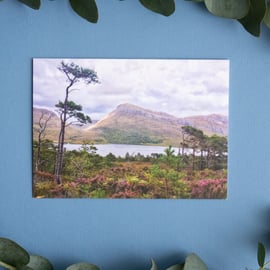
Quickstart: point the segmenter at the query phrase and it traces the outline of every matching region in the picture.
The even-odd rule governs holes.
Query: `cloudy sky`
[[[59,101],[63,101],[65,96],[65,89],[68,84],[66,75],[57,69],[63,60],[66,63],[73,63],[82,67],[94,70],[97,74],[100,83],[86,85],[80,82],[74,85],[73,90],[70,95],[69,99],[83,106],[83,112],[89,115],[92,119],[97,120],[102,118],[108,113],[116,108],[117,105],[124,103],[129,103],[155,111],[162,111],[180,117],[195,115],[205,115],[215,113],[228,115],[229,71],[229,60],[147,60],[125,59],[33,59],[33,106],[39,107],[43,107],[55,110],[55,106]]]

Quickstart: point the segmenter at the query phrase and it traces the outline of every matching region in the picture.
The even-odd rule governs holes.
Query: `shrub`
[[[226,198],[227,192],[227,179],[223,178],[225,179],[205,179],[197,181],[192,182],[191,185],[191,192],[190,197],[196,199],[211,199],[222,199]]]

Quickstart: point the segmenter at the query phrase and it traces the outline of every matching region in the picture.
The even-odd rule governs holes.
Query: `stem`
[[[267,269],[269,268],[265,268],[269,263],[270,265],[270,260],[268,260],[268,261],[264,263],[263,267],[258,270],[262,270]]]
[[[10,265],[5,263],[6,262],[0,261],[0,266],[1,266],[9,270],[16,270],[16,267]]]

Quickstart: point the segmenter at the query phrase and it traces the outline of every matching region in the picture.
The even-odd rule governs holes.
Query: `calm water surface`
[[[128,153],[133,156],[134,156],[139,153],[145,156],[149,156],[154,153],[160,154],[164,154],[164,150],[168,147],[158,146],[151,146],[139,145],[119,144],[95,144],[97,145],[93,145],[97,148],[97,153],[101,156],[105,156],[111,153],[118,157],[118,156],[123,157]],[[68,151],[75,150],[79,150],[82,146],[78,144],[66,144],[65,147]],[[178,154],[178,148],[172,148],[175,150],[175,154]]]

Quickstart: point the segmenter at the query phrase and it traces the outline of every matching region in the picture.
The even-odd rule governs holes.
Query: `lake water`
[[[110,153],[114,154],[117,158],[118,156],[122,157],[125,157],[126,153],[128,153],[133,156],[134,156],[139,153],[145,156],[151,156],[152,153],[163,154],[164,154],[164,150],[168,147],[158,146],[151,146],[139,145],[119,144],[95,144],[97,145],[93,145],[97,148],[97,153],[101,156],[105,156],[109,154]],[[75,150],[79,150],[82,146],[78,144],[66,144],[65,147],[67,151]],[[174,152],[177,156],[178,152],[178,148],[172,148],[176,151]]]

